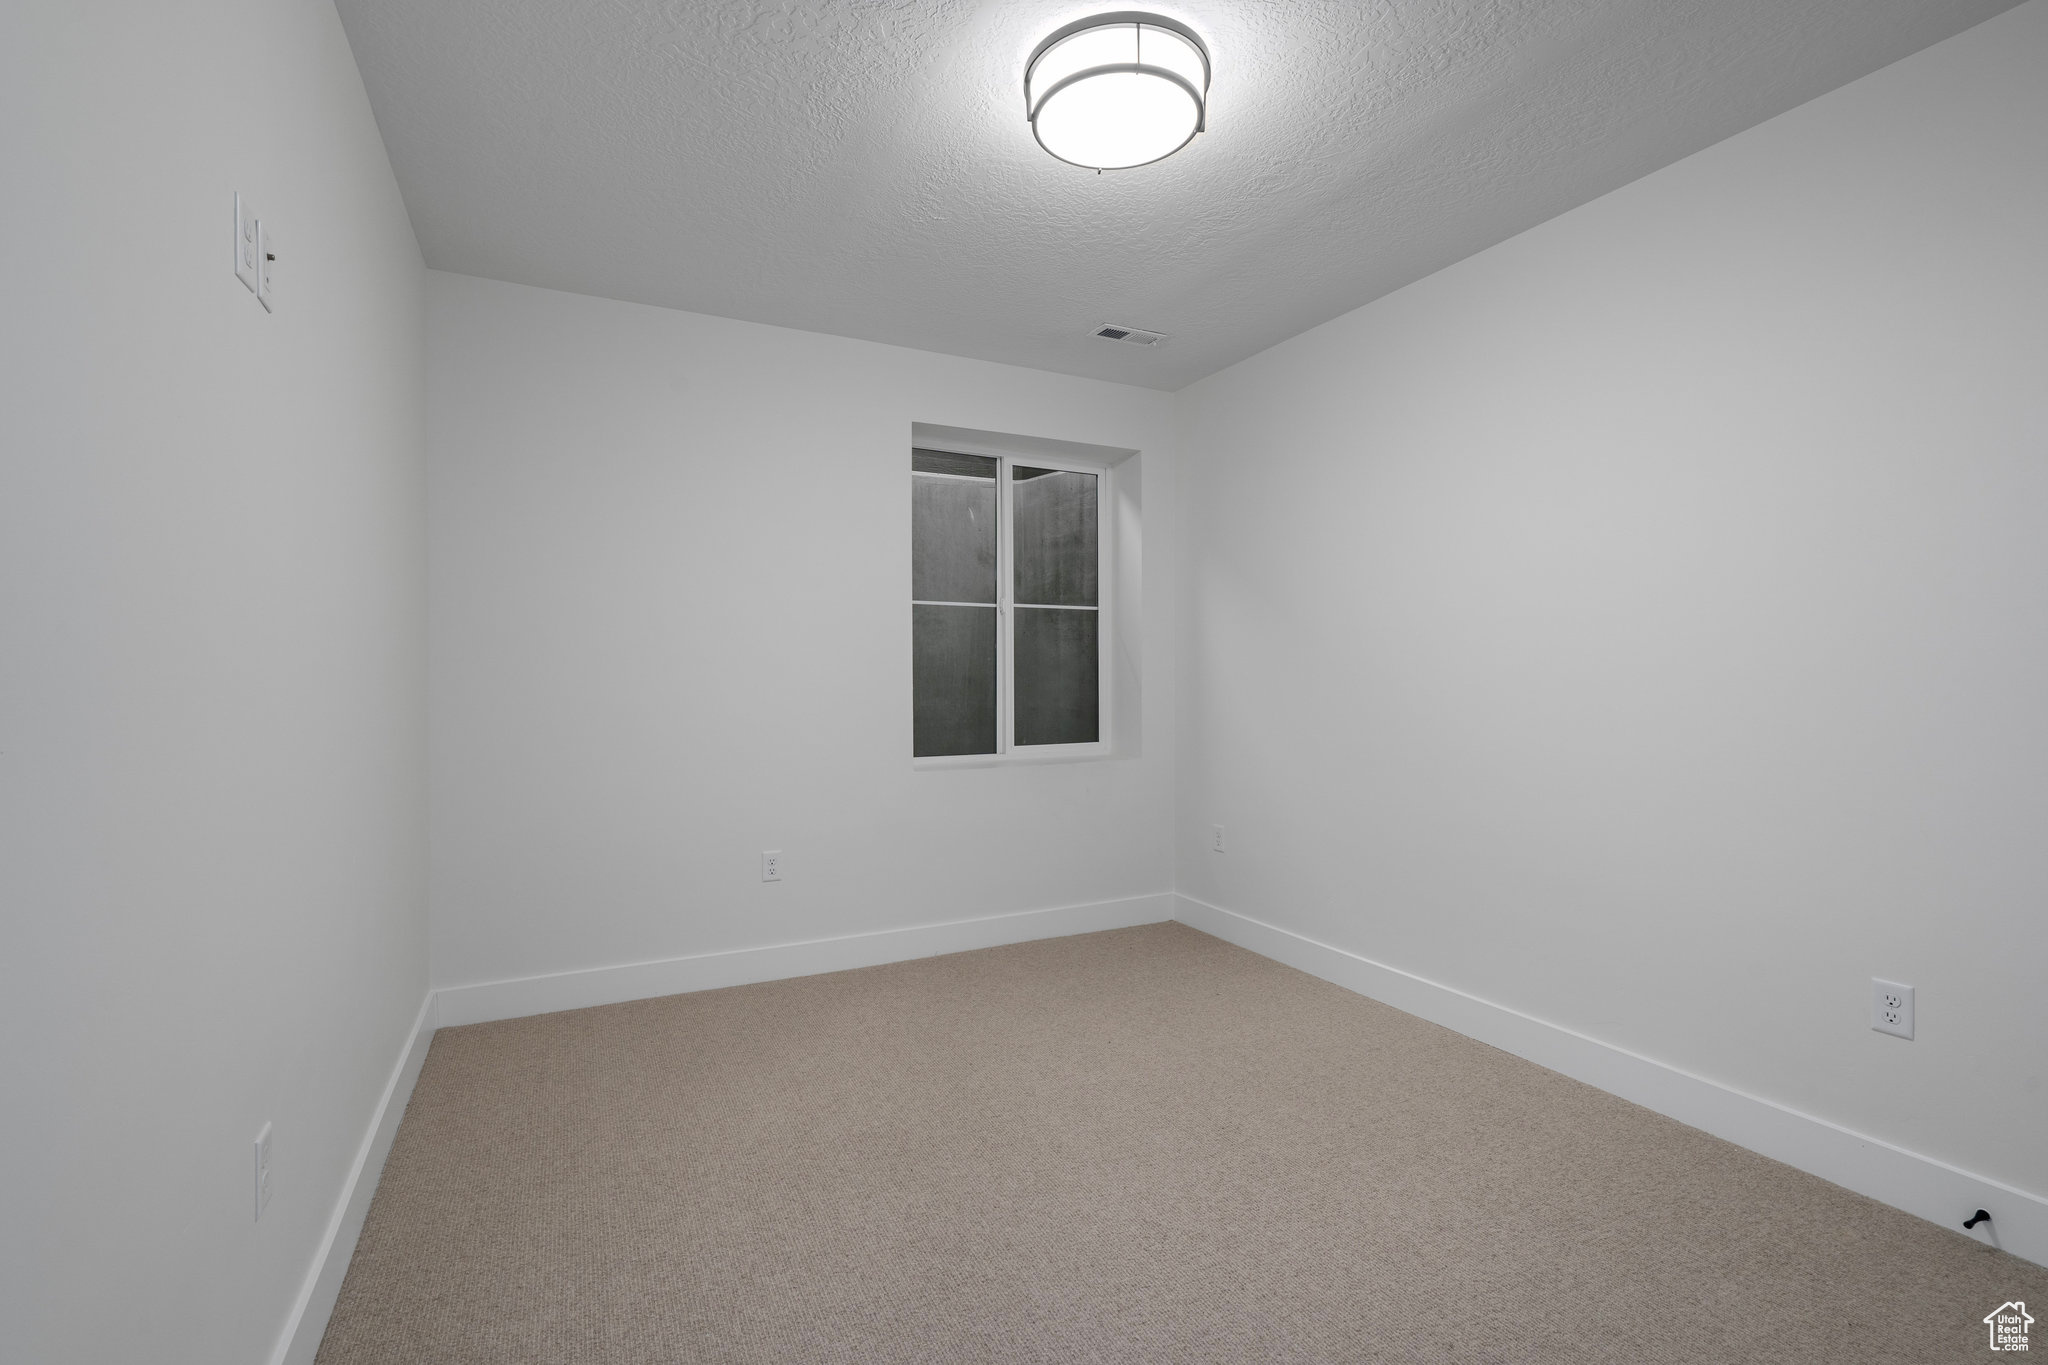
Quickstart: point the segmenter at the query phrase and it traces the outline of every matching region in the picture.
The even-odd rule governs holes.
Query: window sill
[[[1055,751],[996,754],[951,755],[913,758],[913,769],[919,771],[1027,766],[1105,761],[1117,757],[1107,744],[1080,746],[1062,746]]]

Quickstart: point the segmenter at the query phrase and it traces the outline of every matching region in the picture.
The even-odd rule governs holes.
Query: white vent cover
[[[1167,339],[1164,334],[1137,328],[1114,324],[1105,324],[1093,330],[1093,336],[1127,344],[1150,347],[1161,343]]]

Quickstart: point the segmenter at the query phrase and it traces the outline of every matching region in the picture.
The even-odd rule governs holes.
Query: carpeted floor
[[[2048,1272],[1512,1057],[1183,927],[1167,923],[841,973],[440,1031],[406,1113],[319,1355],[320,1365],[677,1365],[682,1362],[1461,1362],[1843,1362],[1909,1365],[1990,1359],[1981,1317],[2011,1298],[2048,1307]]]

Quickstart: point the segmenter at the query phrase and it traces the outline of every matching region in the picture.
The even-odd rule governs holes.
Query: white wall
[[[423,268],[342,30],[328,0],[92,4],[28,0],[0,21],[0,697],[0,1306],[0,1358],[25,1362],[256,1362],[272,1352],[426,987],[424,905]],[[232,195],[240,189],[283,227],[279,313],[269,317],[231,273]],[[275,1123],[275,1194],[261,1224],[252,1221],[251,1141],[264,1120]]]
[[[862,342],[436,273],[430,273],[432,879],[435,982],[459,985],[1158,893],[1171,888],[1170,428],[1169,395]],[[1139,756],[1084,763],[914,772],[910,759],[909,444],[913,421],[1141,450],[1144,498],[1143,747]],[[786,853],[785,881],[759,881],[761,850]]]
[[[2037,1193],[2048,1194],[2048,967],[2048,331],[2048,7],[2034,2],[1184,390],[1178,884],[1187,893]],[[1868,1028],[1868,979],[1876,974],[1918,985],[1920,1037],[1909,1044]],[[1216,821],[1229,832],[1223,855],[1202,843]]]

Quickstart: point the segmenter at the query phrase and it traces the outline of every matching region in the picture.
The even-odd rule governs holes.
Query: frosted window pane
[[[913,600],[990,603],[996,601],[997,507],[996,461],[978,457],[916,451],[913,460]]]
[[[1091,743],[1099,741],[1098,629],[1099,613],[1091,610],[1034,609],[1020,606],[1015,612],[1015,742],[1019,745]]]
[[[1014,466],[1013,471],[1014,519],[1014,600],[1021,604],[1092,606],[1098,605],[1097,475]]]
[[[913,615],[914,756],[993,753],[996,749],[996,677],[997,611],[992,607],[915,605]]]

